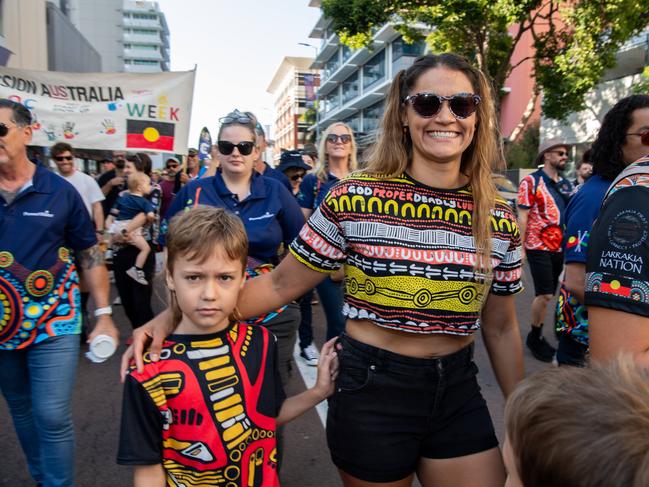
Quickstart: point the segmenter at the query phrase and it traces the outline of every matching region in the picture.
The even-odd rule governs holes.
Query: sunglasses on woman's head
[[[464,119],[468,117],[476,111],[481,99],[479,95],[468,93],[461,93],[449,96],[442,96],[432,93],[418,93],[409,96],[404,99],[404,103],[411,104],[415,112],[420,116],[424,118],[430,118],[438,114],[442,108],[443,101],[447,101],[451,112],[454,117],[458,119]]]
[[[329,134],[326,138],[327,141],[333,144],[337,143],[339,139],[341,143],[345,144],[350,143],[352,139],[351,135],[347,134],[338,135],[336,134]]]
[[[647,130],[647,131],[639,133],[628,133],[625,135],[635,135],[640,136],[641,142],[644,145],[649,146],[649,130]]]
[[[227,141],[218,141],[218,149],[221,154],[225,155],[229,155],[233,153],[235,147],[237,148],[240,154],[246,156],[251,154],[255,145],[254,142],[246,141],[240,142],[237,144]]]
[[[224,124],[236,123],[243,124],[248,124],[252,122],[252,119],[247,115],[236,110],[219,119],[219,123]]]

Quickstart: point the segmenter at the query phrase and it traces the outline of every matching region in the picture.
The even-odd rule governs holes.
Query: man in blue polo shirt
[[[89,215],[79,194],[71,184],[57,175],[28,161],[26,149],[32,137],[31,114],[23,105],[0,98],[0,387],[10,409],[18,437],[26,456],[31,475],[40,486],[72,486],[74,482],[74,436],[71,418],[70,401],[80,345],[78,336],[81,330],[80,297],[75,263],[82,268],[96,305],[97,324],[89,340],[100,334],[111,336],[117,344],[118,332],[110,316],[108,276]]]

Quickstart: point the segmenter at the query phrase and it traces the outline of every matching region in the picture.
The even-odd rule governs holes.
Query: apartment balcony
[[[325,37],[325,33],[327,29],[331,24],[331,20],[326,18],[322,15],[321,15],[309,35],[308,38],[319,39]]]
[[[155,50],[137,49],[125,49],[123,55],[125,59],[142,59],[159,61],[163,61],[163,57],[160,52]]]
[[[605,73],[603,77],[603,81],[608,81],[639,73],[641,73],[649,63],[649,30],[645,30],[644,32],[628,40],[616,54],[616,65]]]
[[[125,65],[124,68],[125,72],[130,73],[157,73],[162,71],[160,65]]]
[[[157,20],[141,19],[123,18],[123,26],[133,28],[144,28],[155,29],[160,30],[161,28],[160,22]]]
[[[161,37],[157,34],[154,35],[125,33],[123,36],[123,43],[138,43],[153,44],[162,45]]]

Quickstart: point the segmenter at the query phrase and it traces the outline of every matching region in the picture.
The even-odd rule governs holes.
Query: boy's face
[[[184,256],[175,257],[173,274],[167,273],[167,286],[175,292],[178,304],[183,314],[183,318],[175,331],[185,334],[197,334],[218,332],[228,327],[229,317],[235,309],[239,293],[245,282],[243,264],[238,260],[231,260],[219,245],[217,246],[211,256],[202,263],[189,260]]]
[[[504,487],[524,487],[518,473],[516,466],[516,459],[509,440],[507,436],[503,448],[503,456],[505,467],[507,471],[507,479]]]

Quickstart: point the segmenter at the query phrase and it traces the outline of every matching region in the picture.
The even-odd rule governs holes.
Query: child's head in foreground
[[[634,487],[649,486],[649,370],[638,367],[630,357],[622,357],[610,364],[583,368],[570,367],[547,369],[523,381],[511,395],[506,405],[505,416],[507,438],[504,449],[505,464],[509,473],[506,487],[614,487],[623,486]]]
[[[171,220],[166,238],[167,246],[166,280],[170,293],[170,303],[178,333],[191,334],[212,333],[225,329],[232,320],[236,319],[236,304],[239,293],[245,281],[245,269],[248,251],[248,239],[242,223],[239,218],[220,208],[199,206],[176,216]]]

